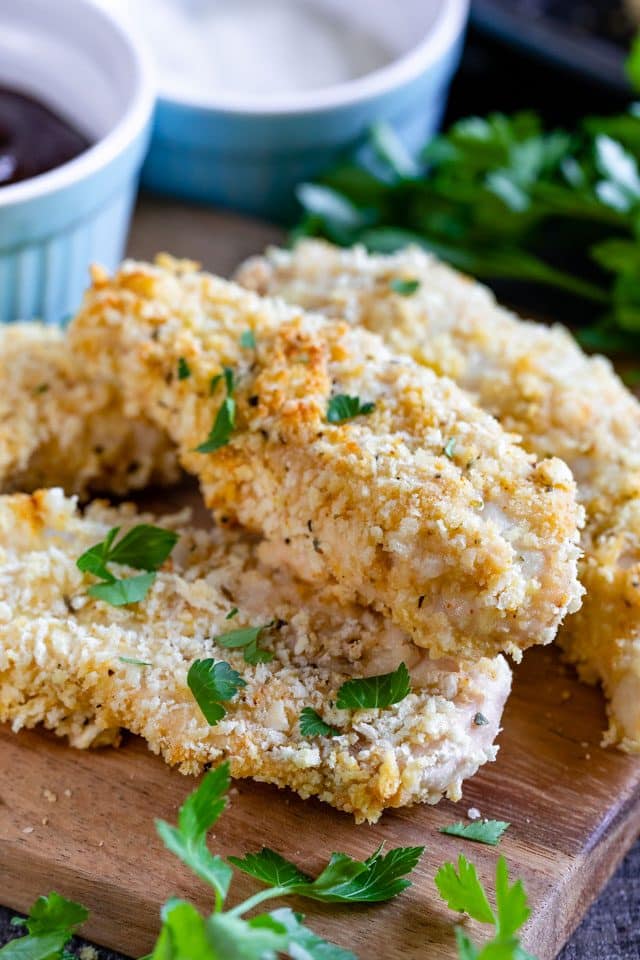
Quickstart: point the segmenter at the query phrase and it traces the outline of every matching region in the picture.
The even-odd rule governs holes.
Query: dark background
[[[492,110],[512,111],[532,108],[540,112],[548,125],[571,125],[586,113],[610,113],[622,108],[629,99],[613,47],[602,48],[600,76],[591,76],[588,62],[594,40],[587,30],[589,25],[600,32],[595,44],[600,44],[605,30],[608,40],[627,41],[630,35],[629,25],[622,17],[616,0],[598,0],[594,2],[563,0],[492,0],[492,4],[476,2],[476,25],[469,28],[461,68],[452,86],[445,124],[473,113],[484,114]],[[640,960],[640,842],[625,860],[560,956],[559,960]],[[481,28],[484,17],[499,8],[522,18],[520,37],[527,36],[527,24],[534,23],[542,40],[537,49],[527,49],[527,44],[514,47],[503,29],[501,39]],[[18,932],[8,924],[13,912],[0,907],[0,944]],[[558,40],[552,61],[541,56],[541,47],[549,54],[552,45],[545,44],[545,30]],[[560,62],[566,35],[572,40],[567,48],[567,60],[572,66],[562,66]],[[117,960],[117,955],[101,948],[99,956],[105,960]],[[519,26],[512,17],[505,26]]]

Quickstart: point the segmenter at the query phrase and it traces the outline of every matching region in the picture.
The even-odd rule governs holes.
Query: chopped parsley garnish
[[[184,357],[179,357],[178,364],[178,379],[183,380],[189,378],[191,375],[191,371],[189,365]]]
[[[240,340],[240,344],[242,348],[247,349],[255,349],[256,345],[256,341],[254,333],[251,329],[246,329],[241,335]]]
[[[342,853],[333,853],[327,865],[315,879],[302,872],[292,863],[269,848],[264,848],[260,853],[249,854],[244,858],[230,857],[229,861],[239,869],[269,886],[303,897],[324,902],[382,902],[395,897],[412,883],[403,878],[414,869],[424,851],[424,847],[395,848],[383,856],[382,845],[373,855],[364,861],[358,861]]]
[[[104,540],[84,552],[76,562],[78,569],[100,578],[102,582],[88,587],[88,595],[116,606],[120,606],[142,601],[155,580],[157,571],[168,557],[180,537],[173,531],[147,524],[138,524],[131,529],[115,544],[120,527],[111,528]],[[109,563],[117,563],[147,572],[128,578],[117,579],[108,568]]]
[[[440,833],[490,845],[497,846],[503,835],[510,825],[508,822],[493,820],[486,820],[484,821],[475,821],[468,824],[458,822],[446,827],[440,828]]]
[[[237,607],[233,607],[225,616],[225,620],[230,620],[234,618],[238,613],[238,609]]]
[[[139,659],[123,656],[119,656],[118,659],[123,663],[132,665],[141,666],[151,667],[153,665],[151,662],[145,661]]]
[[[409,694],[411,689],[409,673],[405,664],[401,663],[395,672],[366,678],[351,679],[342,684],[337,694],[336,705],[339,709],[361,709],[384,708],[401,701]]]
[[[195,448],[198,453],[211,453],[228,444],[235,425],[236,405],[232,395],[234,388],[234,374],[230,368],[225,367],[223,373],[218,374],[211,379],[209,392],[213,393],[220,382],[224,379],[227,393],[218,411],[207,439],[201,444]]]
[[[456,444],[456,437],[450,437],[447,441],[443,449],[443,452],[446,457],[452,460],[454,455]]]
[[[299,728],[302,736],[311,738],[318,736],[334,737],[339,735],[340,731],[336,728],[324,722],[317,712],[310,707],[304,707],[300,714],[299,721]]]
[[[420,287],[420,281],[416,279],[393,278],[389,285],[393,292],[406,297],[413,295]]]
[[[475,725],[480,726],[489,725],[489,720],[480,712],[478,712],[474,715],[473,722]]]
[[[456,927],[456,938],[460,960],[480,960],[485,957],[492,960],[535,960],[520,947],[518,932],[530,916],[526,893],[520,880],[510,885],[507,865],[504,857],[499,857],[496,868],[495,893],[496,907],[495,912],[490,904],[486,893],[478,878],[475,866],[461,854],[458,859],[458,869],[451,863],[445,863],[436,874],[435,883],[441,897],[453,911],[465,913],[479,922],[493,925],[494,937],[480,949],[474,945],[462,927]]]
[[[360,415],[366,415],[372,413],[375,408],[375,403],[371,402],[362,403],[359,397],[346,395],[342,394],[338,394],[330,399],[327,411],[327,421],[334,424],[339,424],[356,417]]]
[[[192,663],[187,675],[187,683],[203,715],[210,725],[215,726],[226,714],[226,708],[221,704],[231,700],[246,683],[238,672],[225,661],[217,661],[210,658],[202,660],[196,660]]]
[[[262,648],[258,645],[258,641],[263,631],[273,626],[273,622],[256,627],[240,628],[216,637],[215,642],[226,649],[235,649],[242,648],[245,662],[254,665],[271,661],[274,655],[269,651]]]
[[[34,388],[34,394],[40,395],[46,392],[50,389],[50,385],[47,383],[41,383]]]

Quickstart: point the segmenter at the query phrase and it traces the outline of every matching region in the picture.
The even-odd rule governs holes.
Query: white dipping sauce
[[[186,97],[221,94],[249,95],[263,98],[295,92],[321,89],[358,78],[388,63],[392,57],[380,41],[345,19],[333,17],[328,11],[303,0],[128,0],[126,13],[150,44],[159,69],[161,88]]]

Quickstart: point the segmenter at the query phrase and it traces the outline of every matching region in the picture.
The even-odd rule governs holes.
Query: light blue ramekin
[[[18,89],[49,105],[87,135],[94,144],[76,159],[44,174],[16,184],[0,187],[0,323],[36,318],[58,324],[78,306],[87,283],[90,263],[97,262],[112,270],[122,256],[140,168],[148,145],[154,100],[153,74],[146,54],[110,14],[90,0],[21,0],[17,3],[0,3],[0,84]]]
[[[378,25],[378,32],[398,54],[391,63],[359,79],[322,90],[269,99],[205,96],[198,101],[173,93],[163,85],[162,74],[150,150],[143,169],[143,184],[154,191],[227,207],[276,220],[286,220],[294,210],[294,188],[297,183],[315,177],[364,140],[371,125],[379,119],[388,122],[411,150],[418,150],[437,129],[445,104],[449,82],[459,60],[468,12],[467,0],[364,0],[328,4],[345,16],[358,16],[368,29]]]

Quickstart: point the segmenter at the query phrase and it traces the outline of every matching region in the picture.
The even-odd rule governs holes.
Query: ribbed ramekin
[[[78,305],[88,279],[88,266],[94,261],[113,269],[122,256],[141,165],[147,148],[155,96],[153,74],[145,52],[107,11],[89,0],[22,0],[18,3],[0,4],[0,83],[42,100],[87,135],[94,144],[77,158],[53,170],[19,183],[0,187],[0,322],[38,318],[50,323],[61,323]]]

